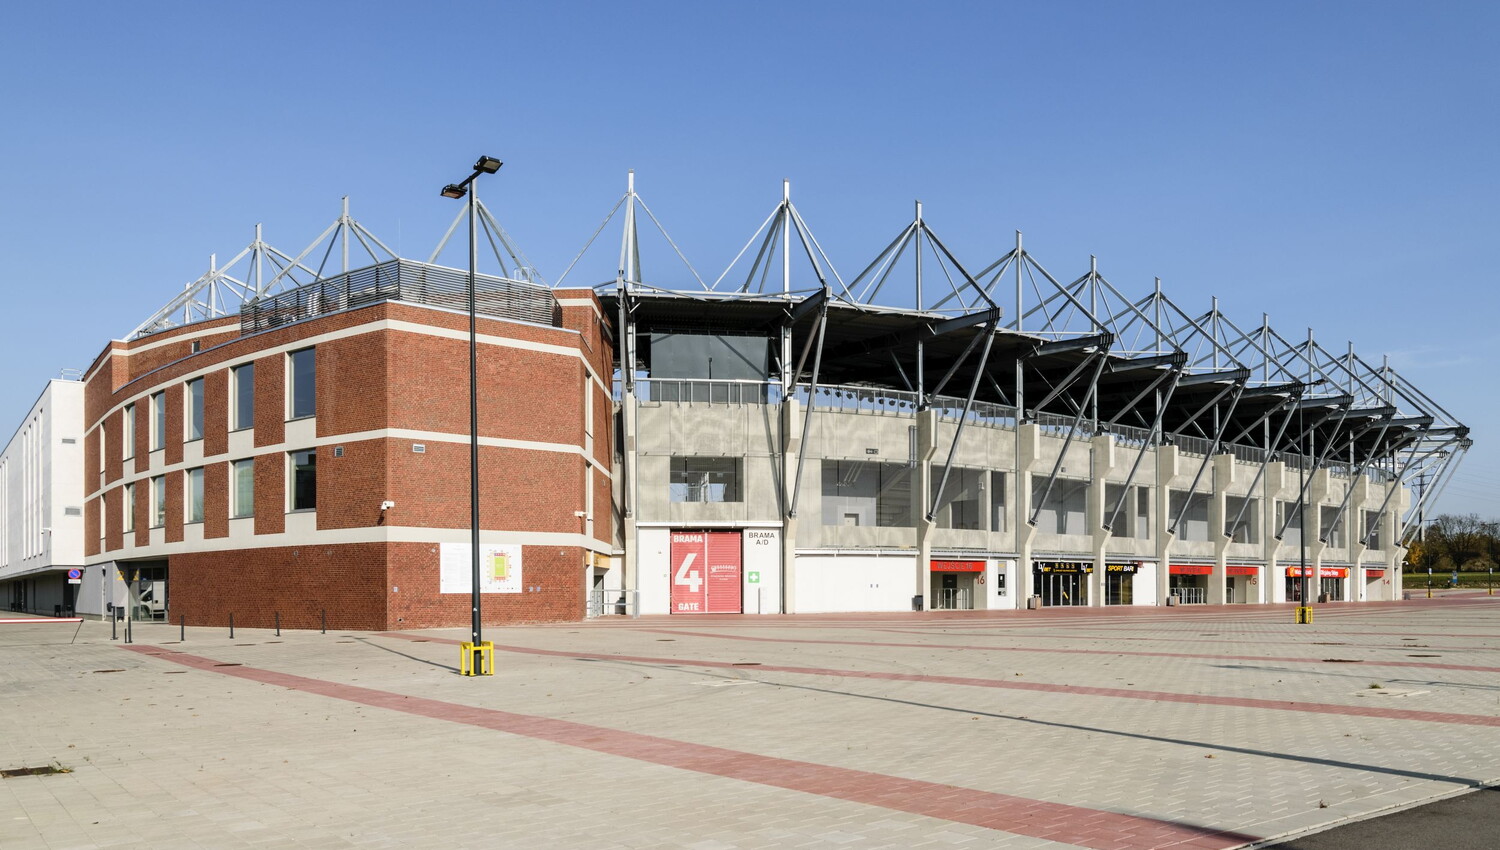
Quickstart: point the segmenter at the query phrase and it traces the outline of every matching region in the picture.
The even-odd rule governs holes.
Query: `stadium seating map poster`
[[[480,549],[480,593],[522,593],[522,544],[481,544]],[[467,543],[442,543],[440,551],[440,594],[472,594],[471,576],[472,572],[471,545]]]

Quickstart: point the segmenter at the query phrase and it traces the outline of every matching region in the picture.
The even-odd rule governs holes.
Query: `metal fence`
[[[332,313],[391,300],[441,307],[468,312],[468,272],[406,260],[393,260],[325,278],[306,285],[244,304],[241,308],[241,333],[249,334]],[[562,311],[550,289],[542,285],[479,274],[475,280],[475,312],[484,315],[559,327]]]
[[[639,592],[632,590],[616,590],[594,589],[589,592],[587,617],[594,618],[605,616],[626,616],[636,618],[640,617],[639,600]]]

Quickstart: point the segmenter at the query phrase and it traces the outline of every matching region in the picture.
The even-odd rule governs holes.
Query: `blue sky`
[[[82,368],[206,269],[209,253],[232,257],[263,221],[268,242],[296,254],[337,216],[340,196],[350,195],[353,215],[403,255],[426,259],[456,209],[436,192],[485,152],[508,163],[483,185],[486,201],[548,279],[556,279],[623,190],[626,169],[638,170],[638,189],[703,275],[716,277],[779,199],[781,178],[841,272],[852,276],[906,224],[919,197],[931,225],[969,266],[983,266],[1009,249],[1018,228],[1035,256],[1060,277],[1077,277],[1096,253],[1103,273],[1126,293],[1146,293],[1155,275],[1190,313],[1205,310],[1212,295],[1241,325],[1256,325],[1263,311],[1290,338],[1313,325],[1321,344],[1392,364],[1473,429],[1476,444],[1439,509],[1500,517],[1500,448],[1493,435],[1497,300],[1489,255],[1500,221],[1500,71],[1492,49],[1500,8],[1489,4],[1285,3],[752,3],[58,3],[12,8],[0,36],[0,243],[9,311],[0,343],[0,416],[18,420],[46,380],[65,367]],[[592,254],[568,282],[589,283],[613,277],[613,246]],[[671,284],[678,268],[663,245],[644,245],[646,270]]]

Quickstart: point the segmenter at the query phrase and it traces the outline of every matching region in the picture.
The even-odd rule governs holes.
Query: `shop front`
[[[1260,567],[1256,565],[1226,565],[1226,603],[1242,604],[1259,602],[1259,581]]]
[[[1134,605],[1134,580],[1140,566],[1138,562],[1127,562],[1113,563],[1107,562],[1105,580],[1105,605]]]
[[[1093,571],[1093,563],[1082,561],[1034,561],[1032,567],[1034,587],[1043,607],[1066,606],[1088,606],[1087,578]]]
[[[1311,590],[1309,595],[1321,602],[1342,601],[1348,597],[1344,589],[1350,570],[1345,567],[1308,567],[1290,566],[1286,568],[1287,580],[1287,601],[1303,601],[1302,590],[1304,576],[1316,580],[1307,582]]]
[[[941,560],[935,559],[930,561],[932,610],[972,610],[975,606],[976,582],[982,582],[986,562],[982,560]]]
[[[1209,578],[1213,571],[1213,566],[1206,564],[1171,564],[1169,568],[1169,596],[1176,599],[1177,604],[1206,604]]]

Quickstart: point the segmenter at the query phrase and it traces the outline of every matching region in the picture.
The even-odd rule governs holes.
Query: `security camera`
[[[383,512],[395,507],[395,501],[385,500],[380,504],[380,510]]]

